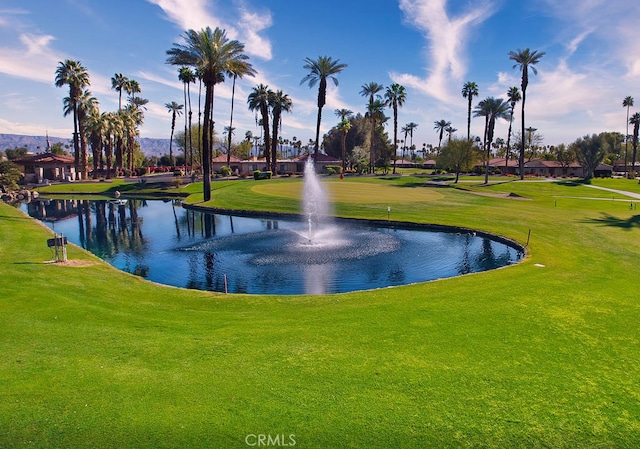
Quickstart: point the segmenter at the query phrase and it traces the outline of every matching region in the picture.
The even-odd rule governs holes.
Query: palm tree
[[[92,96],[91,92],[85,89],[77,101],[77,110],[79,130],[80,150],[79,160],[81,179],[88,179],[88,148],[87,135],[88,117],[97,110],[99,103],[97,99]]]
[[[419,125],[413,122],[410,122],[405,126],[406,130],[410,137],[410,144],[409,149],[410,149],[412,153],[412,158],[414,155],[413,138],[413,134],[415,130],[418,126]],[[406,133],[405,135],[405,143],[406,141]]]
[[[99,174],[99,169],[102,165],[102,148],[105,140],[106,117],[105,113],[100,113],[96,107],[87,118],[87,129],[89,142],[92,148],[93,170],[93,179],[97,179]]]
[[[449,126],[444,130],[447,132],[448,138],[448,143],[450,143],[452,138],[453,132],[454,134],[457,130],[458,129],[451,127],[453,126]]]
[[[467,140],[470,140],[470,129],[471,117],[472,101],[473,97],[478,95],[478,87],[476,83],[471,81],[467,81],[463,86],[461,94],[462,93],[463,97],[468,99],[468,109],[467,132]]]
[[[85,87],[90,86],[90,79],[88,71],[79,61],[67,59],[63,62],[59,62],[56,70],[55,83],[56,87],[61,87],[65,85],[69,85],[69,104],[73,117],[73,122],[74,131],[73,136],[74,158],[74,163],[76,174],[79,170],[79,127],[77,105],[78,100],[82,93]]]
[[[626,128],[625,141],[625,173],[628,173],[628,148],[629,126],[629,108],[634,106],[634,99],[630,96],[626,96],[622,103],[622,106],[627,108]]]
[[[370,151],[369,172],[374,174],[375,160],[376,155],[375,148],[375,142],[376,126],[378,121],[383,122],[386,118],[383,112],[386,105],[385,102],[380,99],[376,99],[367,105],[367,116],[371,122],[370,147]]]
[[[189,164],[193,168],[193,156],[192,145],[191,124],[192,114],[190,98],[190,84],[195,83],[196,77],[195,73],[191,69],[190,67],[183,66],[178,69],[178,78],[183,84],[183,89],[184,103],[188,113],[185,115],[184,130],[184,146],[185,164]],[[170,155],[170,164],[174,165],[173,160]]]
[[[509,126],[505,158],[505,174],[509,173],[508,172],[508,163],[510,152],[510,144],[513,118],[515,105],[520,101],[522,97],[518,88],[514,86],[509,89],[507,93],[508,100],[510,104],[511,108],[509,122]]]
[[[106,114],[106,129],[105,134],[106,138],[105,147],[105,157],[107,168],[106,178],[111,179],[111,171],[113,167],[113,153],[115,142],[121,138],[123,130],[123,123],[120,114],[111,112]]]
[[[341,146],[342,152],[341,151],[342,157],[342,171],[344,172],[346,168],[346,138],[348,133],[352,126],[349,119],[345,117],[340,122],[338,125],[338,130],[342,132]]]
[[[386,103],[391,105],[393,111],[394,125],[394,161],[393,174],[396,174],[397,151],[397,146],[398,138],[397,140],[398,122],[398,108],[403,106],[403,105],[406,100],[406,92],[405,88],[397,83],[394,83],[386,89],[385,95]]]
[[[270,151],[271,145],[270,141],[269,118],[269,99],[273,92],[265,84],[258,84],[248,96],[248,108],[252,111],[260,112],[261,118],[260,122],[263,128],[264,150],[267,166],[271,167],[271,158]]]
[[[377,94],[383,90],[384,86],[376,82],[371,82],[363,85],[361,90],[359,94],[369,99],[369,104],[373,103]]]
[[[253,77],[257,73],[251,64],[246,61],[237,61],[231,64],[227,73],[233,79],[232,90],[230,120],[229,128],[233,128],[234,96],[235,98],[235,87],[237,78],[241,79],[245,76],[249,76]],[[228,136],[227,155],[227,166],[230,166],[231,146],[231,132]]]
[[[632,178],[635,178],[635,168],[637,152],[638,141],[640,122],[640,113],[636,112],[632,116],[629,121],[629,123],[634,125],[633,133],[633,137],[632,148],[633,148],[632,155],[632,169],[631,167]]]
[[[340,109],[335,109],[334,114],[339,117],[341,121],[347,119],[351,117],[353,113],[351,110],[344,108]]]
[[[282,112],[290,112],[292,108],[292,101],[290,97],[281,90],[272,93],[269,97],[269,104],[271,108],[272,116],[273,120],[272,127],[273,130],[272,135],[271,160],[271,170],[274,175],[277,170],[277,156],[278,132],[281,126],[281,118]]]
[[[165,107],[169,110],[167,111],[172,114],[171,131],[170,144],[169,153],[170,165],[174,165],[173,162],[173,158],[172,147],[174,131],[175,129],[176,117],[182,115],[183,105],[179,104],[174,101],[170,103],[165,103]],[[184,151],[186,152],[186,147]],[[186,160],[186,153],[185,157]]]
[[[438,121],[434,121],[434,129],[439,132],[439,142],[438,149],[437,153],[439,154],[441,147],[441,142],[446,128],[451,126],[451,122],[443,119],[442,119]]]
[[[509,103],[500,98],[489,97],[479,103],[475,109],[474,115],[485,117],[484,145],[485,155],[485,184],[488,184],[488,176],[489,174],[488,165],[490,154],[491,145],[493,141],[495,127],[495,123],[498,118],[508,119]]]
[[[118,92],[119,98],[119,105],[118,109],[121,109],[122,103],[122,91],[124,90],[127,83],[129,81],[128,78],[121,73],[115,73],[113,77],[111,78],[112,88]]]
[[[524,49],[525,50],[518,49],[517,52],[511,51],[508,54],[510,59],[515,62],[513,68],[519,67],[522,75],[521,80],[522,99],[521,114],[522,123],[521,124],[522,135],[519,162],[520,178],[524,180],[524,160],[525,144],[524,140],[525,130],[525,111],[526,91],[528,84],[528,71],[530,67],[534,74],[538,74],[535,66],[545,54],[545,52],[540,52],[536,50],[532,51],[528,48]]]
[[[135,137],[139,136],[139,130],[138,128],[143,122],[144,115],[140,107],[136,106],[135,102],[131,102],[122,110],[123,114],[122,116],[124,128],[124,137],[126,138],[127,160],[127,168],[132,172],[134,168]]]
[[[205,202],[211,200],[211,165],[213,141],[213,111],[214,89],[215,85],[224,81],[224,74],[229,72],[232,66],[240,61],[247,61],[248,57],[244,52],[244,45],[236,40],[230,40],[227,36],[225,31],[218,28],[214,30],[208,27],[199,31],[191,30],[186,31],[183,36],[186,44],[174,44],[172,48],[167,51],[168,56],[167,63],[180,66],[184,65],[196,67],[200,70],[205,88],[205,101],[202,133],[203,159],[202,163],[203,167],[204,181],[203,186]]]
[[[135,94],[140,92],[141,94],[142,90],[138,81],[134,79],[128,79],[124,85],[123,88],[125,91],[129,96],[129,101],[130,103],[133,99],[137,98]]]
[[[301,80],[300,84],[308,83],[309,87],[312,88],[318,83],[319,85],[317,101],[318,110],[314,151],[314,163],[317,159],[319,148],[319,136],[321,121],[322,109],[326,102],[327,79],[331,79],[337,87],[338,81],[336,75],[348,66],[338,60],[334,60],[328,56],[320,56],[316,61],[309,58],[305,58],[305,65],[302,67],[310,72]]]

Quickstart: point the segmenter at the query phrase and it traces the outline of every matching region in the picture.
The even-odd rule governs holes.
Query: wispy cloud
[[[22,34],[19,37],[20,45],[0,48],[0,73],[4,73],[15,77],[29,79],[34,81],[50,83],[53,80],[57,62],[64,58],[51,48],[50,44],[55,38],[50,35]]]
[[[238,23],[237,27],[222,18],[222,13],[217,14],[213,9],[212,2],[207,0],[146,0],[160,7],[166,15],[168,20],[175,23],[183,30],[194,29],[198,30],[212,24],[226,30],[229,37],[238,40],[241,35],[247,54],[266,60],[270,60],[272,56],[272,48],[269,40],[259,34],[260,32],[272,26],[272,19],[271,14],[267,9],[259,12],[253,11],[242,3],[234,12],[237,16],[234,21]]]
[[[390,75],[394,81],[419,90],[430,96],[442,101],[449,101],[453,98],[452,85],[458,86],[466,73],[467,69],[465,54],[469,36],[474,28],[492,15],[494,10],[492,3],[484,2],[472,9],[456,17],[452,17],[447,11],[447,0],[400,0],[399,5],[408,24],[422,32],[426,42],[425,55],[425,63],[427,74],[426,79],[412,74],[402,74],[394,73]]]
[[[207,0],[147,0],[152,4],[159,6],[166,15],[168,20],[174,23],[183,30],[192,29],[199,29],[207,26],[212,23],[216,23],[216,18],[209,12],[212,8]]]

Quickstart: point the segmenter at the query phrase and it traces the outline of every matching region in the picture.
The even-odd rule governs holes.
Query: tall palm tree
[[[77,105],[78,100],[82,93],[85,87],[90,86],[90,77],[86,68],[82,65],[80,61],[67,59],[63,62],[59,62],[56,70],[55,83],[56,87],[61,87],[65,85],[69,85],[69,104],[73,117],[73,123],[74,131],[73,136],[74,158],[74,165],[77,174],[79,170],[79,129]]]
[[[241,80],[245,76],[249,76],[253,77],[257,73],[251,64],[246,61],[237,61],[231,64],[227,73],[233,79],[232,90],[230,120],[229,128],[233,128],[233,122],[234,102],[236,81],[239,77]],[[227,155],[227,166],[230,166],[231,146],[231,132],[228,136]]]
[[[106,117],[106,129],[105,134],[106,138],[105,147],[105,160],[107,167],[106,178],[110,180],[113,166],[113,155],[115,143],[121,138],[123,131],[123,122],[119,113],[109,112]]]
[[[269,103],[271,110],[273,120],[272,125],[273,132],[272,133],[271,160],[271,170],[274,175],[277,171],[277,145],[279,142],[278,135],[281,125],[281,120],[282,112],[290,112],[292,108],[292,101],[290,97],[281,90],[272,93],[269,97]]]
[[[629,126],[629,111],[630,107],[634,106],[634,99],[630,96],[626,96],[622,103],[622,106],[627,108],[626,126],[625,141],[625,173],[628,173],[628,148]]]
[[[193,152],[192,145],[191,124],[192,114],[190,96],[190,84],[196,82],[196,76],[189,66],[181,66],[178,71],[178,78],[183,84],[184,103],[187,110],[185,117],[184,147],[185,163],[186,165],[188,159],[191,169],[193,166]],[[170,157],[170,164],[174,165],[173,161]]]
[[[92,149],[93,169],[93,179],[97,179],[99,175],[99,170],[102,166],[102,151],[106,136],[105,137],[106,129],[106,114],[99,112],[98,108],[95,108],[87,119],[87,129],[89,142]]]
[[[472,101],[473,97],[478,95],[478,87],[476,83],[471,81],[467,81],[463,86],[461,93],[462,93],[463,97],[468,99],[468,108],[467,131],[467,140],[470,140],[470,129],[471,117]]]
[[[90,91],[85,89],[77,101],[77,110],[79,130],[80,151],[79,160],[81,179],[88,179],[88,148],[87,135],[88,119],[90,115],[94,113],[98,108],[99,103],[97,99],[93,97]]]
[[[493,141],[496,119],[501,118],[508,120],[509,116],[508,115],[510,104],[502,99],[498,98],[489,97],[479,102],[475,109],[474,115],[477,116],[485,117],[484,145],[485,157],[485,184],[488,184],[488,176],[489,174],[488,165],[490,154],[491,145]]]
[[[406,91],[404,87],[397,83],[394,83],[385,90],[385,99],[387,104],[391,105],[393,111],[394,127],[394,139],[393,143],[394,149],[394,162],[393,173],[396,174],[397,150],[397,146],[398,138],[397,133],[398,129],[398,108],[402,107],[406,99]]]
[[[252,111],[259,112],[261,116],[260,122],[262,126],[263,134],[264,150],[267,166],[271,167],[271,159],[270,150],[271,146],[269,124],[269,100],[272,92],[265,84],[258,84],[248,96],[248,108]]]
[[[203,167],[204,180],[203,185],[204,201],[209,201],[211,197],[211,171],[213,139],[213,111],[214,89],[215,85],[224,81],[224,74],[228,72],[231,66],[239,61],[247,61],[248,57],[244,52],[244,45],[236,40],[230,40],[227,36],[225,31],[218,28],[214,30],[208,27],[199,31],[191,30],[186,31],[183,36],[185,44],[174,43],[172,48],[167,51],[168,56],[167,63],[180,66],[184,65],[196,67],[201,71],[202,79],[205,89],[204,113],[202,133],[203,159],[202,163]]]
[[[419,125],[413,122],[410,122],[405,126],[407,134],[409,135],[410,139],[410,144],[409,149],[410,149],[412,153],[412,157],[414,156],[413,137],[414,132],[417,128],[418,126]],[[405,135],[405,143],[406,141],[406,133]]]
[[[141,109],[135,105],[135,102],[131,102],[121,111],[123,112],[124,136],[126,139],[125,144],[127,151],[126,155],[127,157],[127,162],[126,167],[132,172],[134,168],[135,138],[139,136],[139,126],[143,123],[144,115]]]
[[[632,166],[631,170],[632,176],[634,179],[636,174],[635,168],[637,152],[638,141],[640,122],[640,113],[636,112],[630,117],[629,123],[634,125],[633,131],[633,135],[632,148],[633,148],[632,155]]]
[[[318,110],[315,141],[314,152],[314,163],[317,159],[319,148],[319,136],[321,121],[322,109],[326,102],[327,79],[331,79],[337,87],[338,81],[336,75],[348,66],[338,60],[334,60],[328,56],[320,56],[316,61],[309,58],[305,58],[305,65],[302,67],[310,72],[301,80],[300,84],[308,83],[310,89],[319,83],[317,102]]]
[[[118,92],[118,102],[119,106],[118,109],[121,109],[122,105],[122,92],[125,88],[126,84],[128,83],[129,79],[121,73],[115,73],[111,80],[111,87]]]
[[[383,112],[386,105],[385,102],[380,99],[376,99],[367,105],[367,116],[371,122],[370,149],[369,172],[374,174],[374,170],[376,158],[375,143],[376,127],[379,122],[382,123],[386,118]]]
[[[184,106],[174,101],[170,103],[165,103],[165,106],[172,115],[171,127],[170,146],[169,151],[170,165],[173,165],[173,157],[172,148],[173,138],[175,127],[176,121],[176,117],[182,115],[182,110]],[[186,147],[184,151],[186,152]],[[186,160],[186,153],[185,157]]]
[[[522,135],[519,162],[520,178],[524,180],[524,162],[525,144],[524,140],[525,130],[525,112],[526,90],[528,85],[529,75],[529,67],[535,75],[537,72],[535,66],[545,54],[545,52],[540,52],[536,50],[532,51],[528,48],[523,50],[519,49],[515,52],[511,50],[508,54],[510,59],[515,62],[513,68],[519,67],[521,74],[521,84],[522,96],[521,117],[522,121],[521,126]]]
[[[519,89],[515,86],[508,89],[507,95],[511,108],[509,121],[509,125],[507,141],[505,159],[505,174],[509,173],[508,172],[508,163],[510,152],[510,145],[512,129],[512,125],[515,106],[522,98]]]
[[[441,142],[446,128],[451,126],[451,122],[443,119],[442,119],[438,121],[434,121],[434,129],[439,132],[439,142],[437,154],[439,154],[441,147]]]
[[[342,132],[341,146],[342,152],[341,151],[342,157],[342,171],[344,172],[346,168],[346,138],[348,133],[352,126],[349,119],[345,117],[340,122],[338,125],[338,130]]]

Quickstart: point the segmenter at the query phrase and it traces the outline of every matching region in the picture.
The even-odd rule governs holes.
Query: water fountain
[[[313,244],[322,225],[326,223],[329,216],[329,204],[327,194],[316,173],[313,161],[310,157],[305,164],[302,201],[304,214],[308,225],[307,229],[308,233],[308,243]]]
[[[182,287],[221,291],[260,294],[319,294],[345,292],[407,284],[491,269],[517,262],[522,254],[518,248],[475,233],[437,232],[415,227],[406,229],[333,218],[329,206],[328,194],[311,161],[306,164],[302,190],[301,218],[253,218],[216,215],[186,210],[179,217],[171,204],[148,200],[136,212],[140,228],[129,228],[127,218],[108,220],[106,209],[120,207],[125,214],[125,208],[103,201],[91,206],[86,200],[79,218],[85,217],[87,221],[78,227],[78,220],[56,220],[56,230],[62,231],[72,241],[94,251],[114,266],[135,273],[142,272],[150,280]],[[116,243],[102,242],[96,239],[118,238],[134,231],[141,233],[145,223],[144,239],[128,238]],[[122,232],[110,232],[106,225],[115,226],[124,226]],[[213,232],[206,233],[202,224],[208,220],[212,225]],[[38,209],[31,203],[32,213],[38,217]],[[138,245],[128,249],[127,242]],[[55,206],[45,217],[55,213]],[[203,231],[198,233],[198,222]]]

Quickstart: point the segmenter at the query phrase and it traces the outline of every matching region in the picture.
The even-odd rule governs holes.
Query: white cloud
[[[241,29],[246,51],[250,55],[258,57],[269,61],[272,57],[272,47],[270,41],[260,36],[259,32],[272,26],[272,18],[270,12],[253,12],[248,10],[243,6],[240,11],[240,18],[239,25]]]
[[[240,15],[236,21],[239,25],[239,29],[226,21],[219,16],[212,13],[212,2],[205,0],[146,0],[160,7],[166,15],[168,20],[175,23],[184,30],[193,29],[198,30],[216,24],[215,26],[226,30],[228,36],[232,39],[238,39],[242,38],[247,54],[266,60],[270,60],[272,56],[272,48],[269,40],[261,36],[260,32],[272,26],[272,18],[269,11],[253,12],[243,5],[238,8],[237,14]]]
[[[63,57],[50,48],[50,43],[54,40],[54,36],[46,35],[22,34],[18,37],[22,45],[14,47],[6,47],[0,48],[0,73],[4,73],[8,75],[40,82],[52,83],[54,77],[57,64]]]
[[[453,93],[452,85],[459,85],[467,71],[467,64],[464,56],[469,35],[475,26],[481,23],[492,15],[494,10],[492,3],[484,2],[473,9],[456,17],[451,17],[447,11],[447,0],[400,0],[399,5],[408,24],[422,32],[427,43],[425,51],[428,59],[430,69],[426,78],[422,79],[414,75],[393,73],[389,76],[396,82],[415,88],[441,101],[450,101],[457,96],[457,91]]]
[[[216,18],[209,13],[210,8],[210,2],[206,0],[148,0],[149,2],[158,6],[162,9],[167,16],[168,20],[175,23],[183,30],[194,29],[200,29],[216,22]]]

